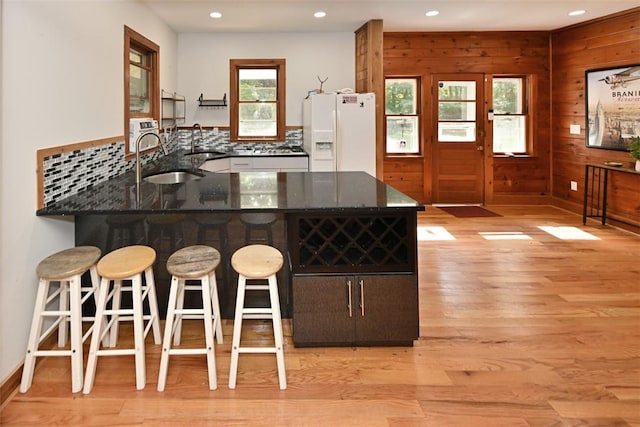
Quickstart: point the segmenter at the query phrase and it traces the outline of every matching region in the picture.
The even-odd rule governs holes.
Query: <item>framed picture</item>
[[[632,136],[640,136],[640,64],[615,68],[591,70],[587,70],[585,74],[586,90],[586,147],[627,151]]]

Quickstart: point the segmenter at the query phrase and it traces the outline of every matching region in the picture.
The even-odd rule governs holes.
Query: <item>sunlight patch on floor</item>
[[[524,233],[515,231],[513,232],[481,232],[479,233],[484,239],[489,240],[531,240],[531,237]]]
[[[418,241],[453,241],[457,239],[447,231],[446,228],[439,226],[418,226],[417,229],[417,237]]]
[[[601,240],[600,238],[580,229],[576,227],[570,226],[539,226],[538,228],[550,234],[559,239],[564,240]]]

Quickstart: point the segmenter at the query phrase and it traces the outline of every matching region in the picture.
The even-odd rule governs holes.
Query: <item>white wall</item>
[[[197,107],[197,99],[203,92],[204,98],[219,99],[225,93],[229,93],[229,59],[286,58],[286,68],[287,126],[302,126],[302,101],[309,91],[320,87],[318,76],[323,79],[329,78],[322,88],[326,91],[334,91],[345,88],[355,89],[355,34],[351,32],[338,33],[244,33],[240,34],[192,33],[178,34],[178,86],[176,90],[187,98],[186,126],[198,123],[204,126],[229,126],[228,109],[206,109]]]
[[[23,362],[37,284],[35,270],[37,263],[46,255],[74,244],[72,220],[36,217],[36,150],[43,148],[123,135],[123,44],[124,24],[160,45],[161,83],[163,87],[176,86],[177,72],[177,35],[144,6],[132,0],[120,1],[44,1],[2,0],[2,91],[0,145],[0,384]]]

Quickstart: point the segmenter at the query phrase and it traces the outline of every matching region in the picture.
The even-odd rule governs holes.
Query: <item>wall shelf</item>
[[[161,117],[162,123],[161,125],[162,129],[169,129],[185,123],[186,115],[186,101],[185,97],[174,92],[173,93],[163,90],[161,92]]]
[[[227,103],[226,94],[225,92],[222,99],[204,99],[203,95],[202,93],[198,99],[199,105],[199,107],[206,108],[227,108]]]

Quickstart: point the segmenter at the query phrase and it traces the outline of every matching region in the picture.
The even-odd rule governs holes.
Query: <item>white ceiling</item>
[[[370,19],[382,19],[384,31],[466,31],[535,30],[552,30],[633,8],[639,5],[638,0],[436,0],[432,1],[416,0],[386,0],[380,1],[358,0],[214,0],[138,0],[147,5],[163,20],[178,33],[199,32],[353,32]],[[584,9],[587,13],[573,18],[567,14],[575,9]],[[425,12],[433,9],[441,11],[437,17],[425,18]],[[222,19],[211,19],[208,14],[214,10],[223,13]],[[322,19],[313,18],[313,12],[324,10],[328,15]]]

